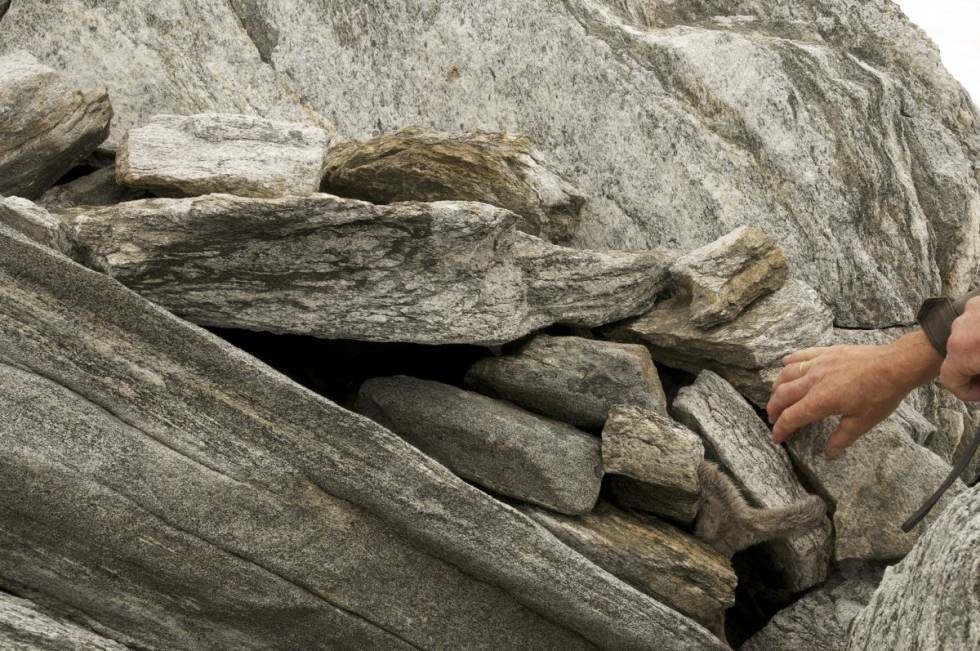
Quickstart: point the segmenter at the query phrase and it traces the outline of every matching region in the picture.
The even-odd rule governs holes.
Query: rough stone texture
[[[374,202],[462,200],[483,202],[505,208],[520,216],[519,229],[555,242],[567,242],[579,226],[579,217],[585,198],[569,183],[552,171],[540,152],[535,151],[527,138],[495,133],[478,133],[454,135],[412,128],[407,128],[363,142],[353,142],[335,147],[330,153],[323,188],[327,192]]]
[[[882,569],[867,567],[856,573],[834,574],[826,584],[806,594],[793,604],[776,614],[767,626],[757,633],[740,647],[741,651],[799,651],[804,650],[845,651],[848,639],[848,631],[851,623],[868,602],[881,579]]]
[[[811,484],[834,506],[835,556],[838,560],[849,559],[894,560],[906,554],[926,527],[937,518],[947,504],[964,486],[959,482],[953,485],[927,518],[908,533],[903,533],[899,527],[939,486],[950,470],[950,466],[932,452],[914,442],[907,427],[899,417],[891,416],[848,448],[841,458],[831,461],[824,456],[826,439],[837,425],[837,419],[828,419],[795,433],[788,441],[787,447],[797,466],[807,477]]]
[[[144,125],[130,130],[120,146],[116,161],[116,176],[121,185],[146,189],[160,196],[192,196],[215,193],[228,193],[240,196],[272,198],[291,195],[308,195],[318,192],[326,161],[329,139],[327,132],[318,127],[300,123],[276,121],[250,115],[214,113],[187,116],[173,115],[155,115]]]
[[[698,468],[704,457],[704,448],[699,436],[660,413],[628,405],[618,405],[613,408],[602,432],[602,459],[604,472],[632,478],[635,482],[617,483],[614,489],[620,502],[625,505],[666,516],[685,523],[692,522],[698,510],[700,491]]]
[[[612,339],[646,344],[657,363],[695,373],[707,368],[722,376],[758,405],[764,405],[768,400],[772,383],[785,355],[802,348],[832,344],[832,316],[814,291],[802,282],[791,280],[779,291],[754,303],[734,321],[706,331],[691,323],[690,300],[678,296],[659,303],[646,314],[609,328],[603,332]]]
[[[562,248],[516,230],[513,213],[483,204],[464,202],[404,203],[382,206],[320,194],[280,199],[249,199],[228,195],[136,201],[105,208],[76,209],[68,218],[88,264],[180,315],[198,324],[316,335],[320,337],[402,342],[499,344],[515,340],[539,328],[558,322],[592,327],[647,310],[665,284],[668,258],[658,253],[591,252]]]
[[[112,0],[93,2],[89,0],[60,0],[56,2],[16,2],[10,7],[0,31],[0,54],[23,48],[51,67],[71,71],[72,78],[86,84],[107,86],[114,110],[110,139],[116,143],[133,127],[160,113],[189,114],[218,111],[260,115],[273,119],[307,122],[332,130],[332,126],[321,114],[308,108],[290,79],[267,66],[227,0],[157,0],[151,4]]]
[[[671,267],[672,280],[684,294],[691,297],[690,313],[692,322],[699,327],[708,328],[730,322],[754,301],[781,288],[787,280],[789,271],[783,252],[765,233],[756,228],[741,227],[712,243],[682,256]]]
[[[568,514],[580,514],[590,511],[598,498],[602,473],[600,443],[597,438],[563,423],[540,417],[507,403],[441,383],[402,376],[370,379],[363,384],[358,394],[355,409],[395,432],[460,476],[499,493]]]
[[[401,647],[459,647],[476,642],[489,648],[581,648],[590,643],[623,647],[722,648],[708,631],[599,569],[523,516],[462,481],[388,431],[308,391],[208,333],[178,319],[100,274],[95,274],[0,226],[0,436],[4,450],[0,463],[0,578],[12,589],[42,604],[68,611],[99,632],[139,647],[199,648],[202,639],[219,648]]]
[[[80,206],[102,206],[146,198],[148,193],[140,189],[123,187],[116,182],[115,168],[110,166],[102,168],[64,184],[55,186],[46,191],[36,202],[48,210],[56,210]]]
[[[513,355],[486,358],[477,362],[467,373],[466,381],[481,392],[508,400],[532,410],[582,427],[601,428],[605,423],[610,410],[615,404],[627,404],[666,415],[666,400],[657,371],[645,347],[576,337],[558,337],[538,335]]]
[[[927,651],[934,649],[980,649],[980,620],[976,617],[980,607],[980,486],[964,492],[951,502],[948,509],[929,527],[904,559],[887,570],[883,580],[867,606],[853,621],[847,650],[877,651],[883,649]]]
[[[16,197],[0,197],[0,224],[4,224],[32,240],[62,253],[69,254],[72,250],[69,229],[59,218],[51,214],[45,209],[24,198]]]
[[[16,52],[0,57],[0,134],[0,195],[16,195],[32,199],[38,197],[66,172],[87,156],[107,137],[112,111],[105,88],[100,85],[82,86],[52,68],[41,64],[27,52]]]
[[[0,647],[8,651],[125,651],[127,647],[85,629],[73,623],[54,617],[40,609],[29,600],[21,599],[0,591]],[[2,3],[0,3],[0,14],[2,14]]]
[[[681,389],[673,404],[674,416],[703,437],[709,458],[716,458],[750,499],[758,506],[767,508],[786,507],[806,497],[807,493],[795,475],[790,459],[784,449],[772,445],[769,430],[749,404],[724,379],[709,371],[700,374],[694,384]],[[768,547],[776,568],[793,591],[800,591],[820,583],[826,578],[831,546],[830,525],[825,519],[822,528],[770,543]]]
[[[715,625],[725,609],[734,604],[737,578],[728,560],[671,525],[653,518],[617,509],[601,501],[592,513],[579,517],[569,517],[526,505],[517,508],[551,531],[560,540],[632,586],[709,627]]]

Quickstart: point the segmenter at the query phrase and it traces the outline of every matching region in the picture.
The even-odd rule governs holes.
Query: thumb
[[[838,427],[832,432],[827,441],[825,449],[825,456],[832,460],[840,457],[844,450],[851,445],[861,436],[871,429],[875,423],[868,418],[860,417],[846,416],[841,419]]]

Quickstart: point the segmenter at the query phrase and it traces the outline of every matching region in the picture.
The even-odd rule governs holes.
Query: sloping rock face
[[[38,609],[36,605],[27,600],[18,598],[0,591],[0,647],[12,651],[64,651],[68,649],[83,651],[125,651],[127,647],[85,629],[75,624],[54,617]]]
[[[50,210],[55,210],[81,206],[101,206],[145,198],[149,195],[139,188],[128,188],[117,184],[114,166],[102,168],[64,184],[55,186],[48,190],[37,200],[38,204]]]
[[[904,559],[886,571],[884,579],[867,606],[856,618],[851,629],[847,649],[869,651],[887,649],[924,651],[928,649],[974,649],[980,647],[980,621],[976,618],[980,608],[980,487],[974,487],[953,500],[946,510],[922,536]]]
[[[17,592],[75,615],[117,641],[150,648],[200,648],[201,639],[218,648],[308,648],[312,646],[459,647],[476,641],[490,648],[582,648],[592,644],[626,647],[722,648],[712,635],[686,618],[613,578],[511,509],[471,487],[390,432],[311,393],[206,332],[189,325],[120,286],[0,226],[0,437],[5,451],[0,460],[0,575]]]
[[[0,224],[5,225],[32,240],[62,253],[69,253],[73,251],[69,229],[61,220],[42,207],[26,199],[19,197],[1,197],[0,202]]]
[[[0,132],[0,195],[15,195],[35,199],[66,172],[92,152],[107,137],[112,111],[105,89],[100,83],[82,87],[50,67],[43,65],[26,52],[16,52],[0,57]]]
[[[198,198],[141,200],[103,208],[74,210],[68,218],[85,262],[181,316],[199,324],[350,339],[426,343],[502,344],[554,323],[594,326],[645,311],[666,284],[668,257],[659,253],[596,252],[562,248],[516,230],[514,214],[485,204],[462,202],[404,203],[382,206],[321,194],[308,197],[261,200],[214,194]]]
[[[493,133],[466,134],[459,136],[411,128],[407,128],[364,142],[347,143],[331,149],[323,186],[324,191],[374,202],[462,200],[483,202],[510,210],[520,217],[519,227],[525,232],[556,242],[567,242],[578,228],[580,212],[585,199],[573,186],[552,171],[527,138]]]

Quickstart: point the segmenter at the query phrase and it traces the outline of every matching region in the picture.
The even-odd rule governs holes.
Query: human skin
[[[781,443],[800,428],[831,416],[841,416],[840,424],[828,439],[825,452],[828,458],[837,458],[846,448],[892,413],[911,390],[939,376],[944,386],[963,401],[980,401],[980,297],[969,300],[963,314],[954,321],[945,359],[935,350],[920,329],[888,344],[879,346],[838,346],[811,348],[799,351],[783,358],[784,367],[774,384],[767,410],[773,428],[772,439],[775,444]]]

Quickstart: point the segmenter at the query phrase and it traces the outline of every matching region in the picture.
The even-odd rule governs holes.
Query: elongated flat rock
[[[198,324],[349,339],[403,342],[501,344],[555,322],[594,326],[648,310],[666,281],[666,259],[662,254],[567,250],[516,230],[513,213],[484,204],[459,202],[405,203],[382,206],[321,194],[307,197],[256,199],[216,194],[198,198],[145,200],[96,209],[78,209],[68,218],[78,244],[86,251],[83,261],[181,316]]]
[[[572,337],[538,335],[514,354],[481,359],[467,372],[466,381],[481,392],[508,400],[529,409],[582,427],[602,428],[613,405],[622,403],[666,414],[666,398],[656,369],[648,351],[643,346]]]
[[[324,191],[378,203],[453,200],[476,201],[505,208],[520,216],[519,229],[555,242],[567,242],[579,227],[579,215],[585,199],[575,188],[551,169],[527,138],[498,133],[475,133],[455,135],[414,128],[407,128],[363,142],[346,143],[330,150],[323,187]]]
[[[502,494],[568,514],[580,514],[590,511],[598,498],[602,473],[599,439],[569,425],[540,417],[507,403],[441,383],[401,376],[368,380],[362,386],[356,401],[356,410],[389,428],[460,476]]]
[[[602,455],[604,472],[622,476],[614,478],[614,491],[621,504],[668,517],[686,523],[692,522],[697,513],[700,497],[700,485],[698,468],[704,457],[704,447],[698,435],[667,417],[655,412],[628,405],[618,405],[611,410],[602,434]]]
[[[703,371],[693,385],[682,388],[673,404],[673,411],[679,420],[701,435],[709,453],[719,460],[745,494],[759,506],[769,508],[788,506],[809,495],[795,475],[790,459],[785,450],[772,445],[769,430],[749,403],[726,381],[710,371]],[[776,568],[793,591],[800,591],[821,583],[827,576],[831,551],[831,532],[829,522],[824,518],[824,527],[766,544]]]
[[[74,623],[57,618],[42,610],[29,600],[21,599],[0,591],[0,648],[12,651],[65,651],[69,650],[92,651],[126,651],[127,647],[88,630]]]
[[[308,195],[318,192],[324,171],[330,140],[326,130],[306,124],[276,121],[250,115],[210,113],[191,115],[155,115],[145,124],[128,132],[119,149],[116,165],[116,175],[120,185],[145,189],[162,196],[192,196],[215,193],[227,193],[240,196],[273,198],[290,195]]]
[[[535,507],[523,505],[518,508],[553,533],[557,538],[610,572],[638,589],[707,626],[715,626],[727,608],[734,604],[737,578],[727,559],[680,530],[655,518],[621,510],[601,501],[592,513],[579,517],[569,517]]]
[[[392,433],[304,389],[217,338],[177,318],[102,275],[87,270],[0,225],[0,441],[5,452],[0,459],[0,578],[15,591],[88,617],[118,640],[145,647],[188,648],[205,637],[216,645],[235,648],[339,646],[461,647],[477,637],[493,648],[581,648],[592,644],[642,648],[652,643],[693,649],[721,647],[705,629],[615,579],[509,508],[462,481]]]
[[[0,56],[0,106],[5,107],[0,113],[0,184],[0,194],[36,198],[76,164],[90,154],[108,136],[112,110],[105,88],[100,86],[83,86],[50,67],[43,65],[25,51]]]

